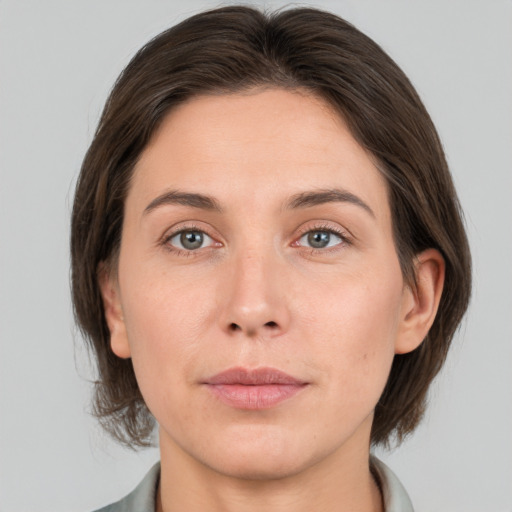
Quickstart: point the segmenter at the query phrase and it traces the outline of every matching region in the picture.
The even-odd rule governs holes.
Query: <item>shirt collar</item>
[[[385,512],[414,512],[411,501],[405,489],[397,477],[388,466],[372,455],[370,461],[373,475],[377,478],[382,494],[384,503],[384,508]]]

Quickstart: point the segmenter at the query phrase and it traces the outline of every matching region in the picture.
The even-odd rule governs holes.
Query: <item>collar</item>
[[[408,495],[405,489],[397,477],[388,466],[374,456],[370,457],[370,465],[372,472],[376,479],[382,493],[384,504],[384,508],[385,512],[414,512],[412,504]]]

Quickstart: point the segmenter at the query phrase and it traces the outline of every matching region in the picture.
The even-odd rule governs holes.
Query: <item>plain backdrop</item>
[[[119,448],[102,434],[88,413],[90,390],[88,356],[73,326],[69,294],[68,226],[74,185],[85,150],[89,144],[109,88],[135,51],[153,35],[190,15],[221,4],[203,0],[0,0],[0,447],[0,512],[85,512],[112,501],[129,492],[158,457],[156,449],[138,453]],[[328,9],[348,19],[383,46],[413,80],[440,132],[464,209],[474,257],[475,290],[468,318],[456,338],[446,367],[432,388],[429,411],[419,431],[396,451],[378,453],[401,478],[419,512],[512,512],[512,108],[512,2],[508,0],[385,0],[325,0],[306,4]],[[252,2],[268,8],[284,6],[285,1]]]

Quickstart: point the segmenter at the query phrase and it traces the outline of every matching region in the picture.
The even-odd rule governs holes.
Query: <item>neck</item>
[[[341,453],[335,452],[302,470],[277,478],[241,478],[221,472],[202,464],[185,452],[173,442],[161,435],[161,476],[157,502],[157,512],[176,512],[186,510],[217,512],[250,512],[264,510],[275,512],[309,512],[313,510],[321,510],[327,512],[383,512],[382,498],[379,489],[370,471],[369,458],[369,449],[356,449],[359,443],[350,446],[344,445]]]

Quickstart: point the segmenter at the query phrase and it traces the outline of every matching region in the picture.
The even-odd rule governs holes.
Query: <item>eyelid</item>
[[[171,241],[180,237],[184,233],[200,233],[204,236],[202,241],[207,244],[197,249],[198,250],[206,248],[212,246],[215,242],[213,238],[209,236],[206,232],[200,230],[190,229],[185,229],[177,232],[173,234],[167,238],[167,243],[173,247],[177,249],[182,250],[189,252],[194,252],[197,250],[188,249],[184,247],[180,247],[171,243]],[[210,240],[208,244],[208,242],[205,238]]]
[[[199,221],[181,221],[166,229],[157,244],[163,246],[168,250],[177,253],[185,253],[189,256],[212,248],[225,246],[223,242],[219,241],[220,236],[214,233],[213,229]],[[290,246],[303,248],[314,252],[316,251],[324,253],[337,250],[341,247],[349,246],[353,243],[354,237],[347,229],[334,222],[322,220],[316,221],[309,221],[300,226]],[[213,243],[195,250],[182,249],[169,243],[170,240],[184,231],[197,231],[203,233],[212,240]],[[323,231],[331,233],[342,239],[340,243],[330,247],[322,248],[317,248],[309,247],[299,244],[300,239],[306,234],[312,231]]]
[[[184,221],[177,223],[165,230],[165,231],[158,241],[158,245],[164,246],[169,251],[177,253],[185,253],[189,255],[214,247],[220,247],[224,244],[218,240],[219,237],[212,233],[213,230],[208,228],[208,226],[201,225],[204,223],[193,221]],[[180,248],[170,244],[170,240],[183,232],[187,232],[188,231],[196,231],[204,234],[214,242],[209,245],[196,250],[189,250]]]
[[[340,246],[344,247],[352,245],[354,238],[352,234],[346,229],[341,227],[337,224],[327,221],[313,221],[313,223],[306,223],[301,226],[291,245],[295,247],[301,247],[310,251],[315,252],[327,253],[331,251],[335,251],[340,249]],[[342,239],[340,243],[330,247],[322,248],[315,248],[302,245],[299,242],[303,236],[312,231],[323,231],[331,233]]]
[[[354,238],[350,231],[345,228],[338,225],[338,224],[327,221],[315,221],[311,222],[305,223],[298,229],[298,234],[295,239],[298,239],[308,232],[315,231],[322,231],[331,232],[339,236],[348,242]]]

